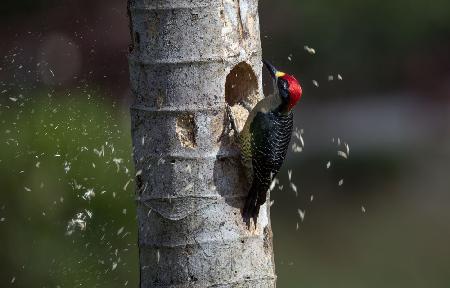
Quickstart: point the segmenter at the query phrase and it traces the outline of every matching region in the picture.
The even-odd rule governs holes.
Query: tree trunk
[[[243,99],[254,105],[262,96],[262,69],[257,0],[129,0],[132,40],[129,58],[131,86],[135,99],[131,111],[134,158],[136,170],[136,189],[140,258],[140,287],[275,287],[275,279],[271,231],[268,205],[262,206],[257,227],[247,227],[242,219],[241,210],[249,188],[240,164],[238,148],[233,143],[233,137],[223,133],[226,126],[225,103],[232,105]],[[232,111],[239,125],[243,125],[248,114],[246,110],[235,104]]]

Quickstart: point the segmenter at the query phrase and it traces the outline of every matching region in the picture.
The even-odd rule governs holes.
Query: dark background
[[[450,182],[449,171],[450,149],[450,2],[442,0],[428,1],[287,0],[275,1],[260,1],[261,36],[264,56],[282,70],[296,75],[304,89],[304,96],[296,109],[296,127],[303,129],[304,149],[299,154],[291,151],[280,175],[280,183],[273,191],[272,222],[279,287],[450,287]],[[128,107],[131,102],[128,80],[127,55],[129,40],[125,0],[78,1],[10,0],[0,4],[0,287],[137,287],[138,275],[135,211]],[[85,229],[68,227],[71,219],[85,220]],[[345,151],[344,142],[350,147],[348,160],[338,156],[337,150]],[[315,56],[305,51],[304,45],[315,48]],[[302,222],[298,210],[305,214]],[[297,187],[297,196],[291,184]]]

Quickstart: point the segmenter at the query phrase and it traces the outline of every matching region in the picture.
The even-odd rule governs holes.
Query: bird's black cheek
[[[280,92],[280,95],[283,102],[289,102],[289,93],[284,89],[283,88]]]

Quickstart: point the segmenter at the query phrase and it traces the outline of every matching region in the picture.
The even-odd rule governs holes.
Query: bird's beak
[[[268,70],[273,79],[275,80],[279,77],[281,77],[285,75],[285,73],[279,71],[271,64],[263,59],[263,62]]]

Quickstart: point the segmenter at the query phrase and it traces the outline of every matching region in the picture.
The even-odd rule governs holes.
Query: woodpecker
[[[302,89],[297,79],[293,76],[277,70],[270,62],[262,60],[268,70],[273,80],[274,90],[274,94],[266,97],[257,103],[254,108],[249,111],[249,115],[241,132],[239,132],[236,125],[229,106],[227,108],[231,126],[233,130],[241,151],[241,159],[250,188],[245,203],[243,210],[243,217],[249,225],[250,219],[253,219],[255,226],[259,213],[260,206],[265,203],[267,193],[273,179],[279,171],[285,158],[287,152],[293,129],[293,114],[292,110],[302,95]]]

